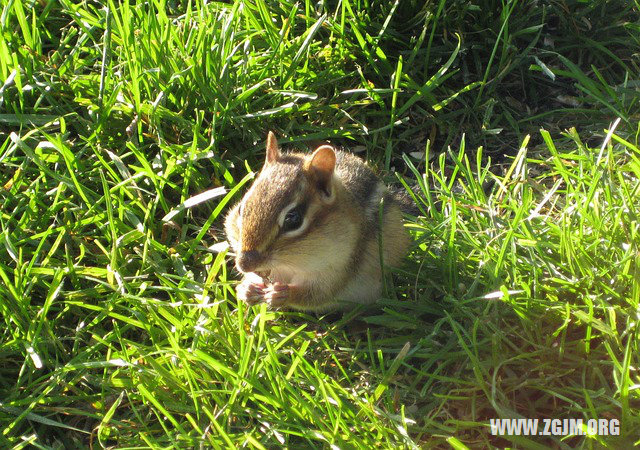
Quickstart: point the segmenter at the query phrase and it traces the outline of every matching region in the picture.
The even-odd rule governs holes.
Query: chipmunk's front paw
[[[236,295],[238,299],[243,301],[250,305],[253,305],[266,300],[265,296],[265,292],[266,286],[264,283],[258,283],[249,281],[245,279],[236,287]]]
[[[286,306],[289,301],[291,297],[291,292],[290,285],[276,282],[276,283],[269,285],[264,291],[264,300],[272,307],[276,308]]]

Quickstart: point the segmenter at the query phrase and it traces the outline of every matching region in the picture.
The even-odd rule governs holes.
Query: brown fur
[[[363,303],[373,302],[379,297],[382,275],[378,238],[382,239],[384,265],[398,265],[405,254],[411,239],[403,225],[401,210],[393,198],[362,160],[350,154],[335,151],[329,146],[322,146],[311,155],[297,154],[281,154],[275,142],[275,137],[270,132],[266,162],[260,174],[241,202],[228,213],[225,226],[228,238],[238,260],[243,251],[260,257],[252,260],[252,271],[268,275],[260,281],[251,281],[248,275],[238,289],[238,295],[248,301],[268,301],[274,306],[286,306],[298,309],[323,311],[336,307],[339,300]],[[284,233],[280,223],[290,207],[306,204],[305,221],[299,229]],[[382,225],[378,219],[378,196],[384,197]]]

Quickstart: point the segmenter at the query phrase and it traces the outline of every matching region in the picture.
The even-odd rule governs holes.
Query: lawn
[[[487,1],[254,1],[156,0],[141,2],[46,0],[0,0],[0,448],[75,448],[205,447],[294,448],[629,448],[640,443],[640,6],[637,0]],[[245,306],[235,298],[236,272],[222,232],[224,215],[241,196],[263,163],[265,137],[273,129],[285,149],[309,150],[326,139],[365,158],[387,182],[410,190],[421,213],[406,219],[414,241],[404,266],[388,271],[384,296],[376,306],[323,315]],[[489,423],[494,418],[618,419],[619,435],[493,436]]]

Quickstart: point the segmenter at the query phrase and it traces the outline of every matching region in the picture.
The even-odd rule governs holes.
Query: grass
[[[0,198],[0,446],[17,448],[116,447],[432,447],[621,448],[640,444],[638,310],[640,301],[640,201],[639,98],[640,5],[636,1],[372,2],[218,2],[153,0],[144,4],[15,0],[0,3]],[[408,221],[416,243],[378,307],[325,316],[247,308],[234,298],[235,273],[223,247],[222,220],[228,205],[238,199],[261,163],[264,138],[268,129],[276,130],[284,146],[311,147],[326,138],[359,152],[394,182],[420,186],[416,198],[422,214]],[[621,436],[491,436],[489,418],[619,418]]]

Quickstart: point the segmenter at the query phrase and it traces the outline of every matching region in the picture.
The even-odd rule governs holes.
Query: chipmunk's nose
[[[248,251],[241,251],[238,255],[236,259],[236,264],[238,269],[242,272],[253,272],[258,266],[262,259],[262,256],[260,252],[255,250],[250,250]]]

